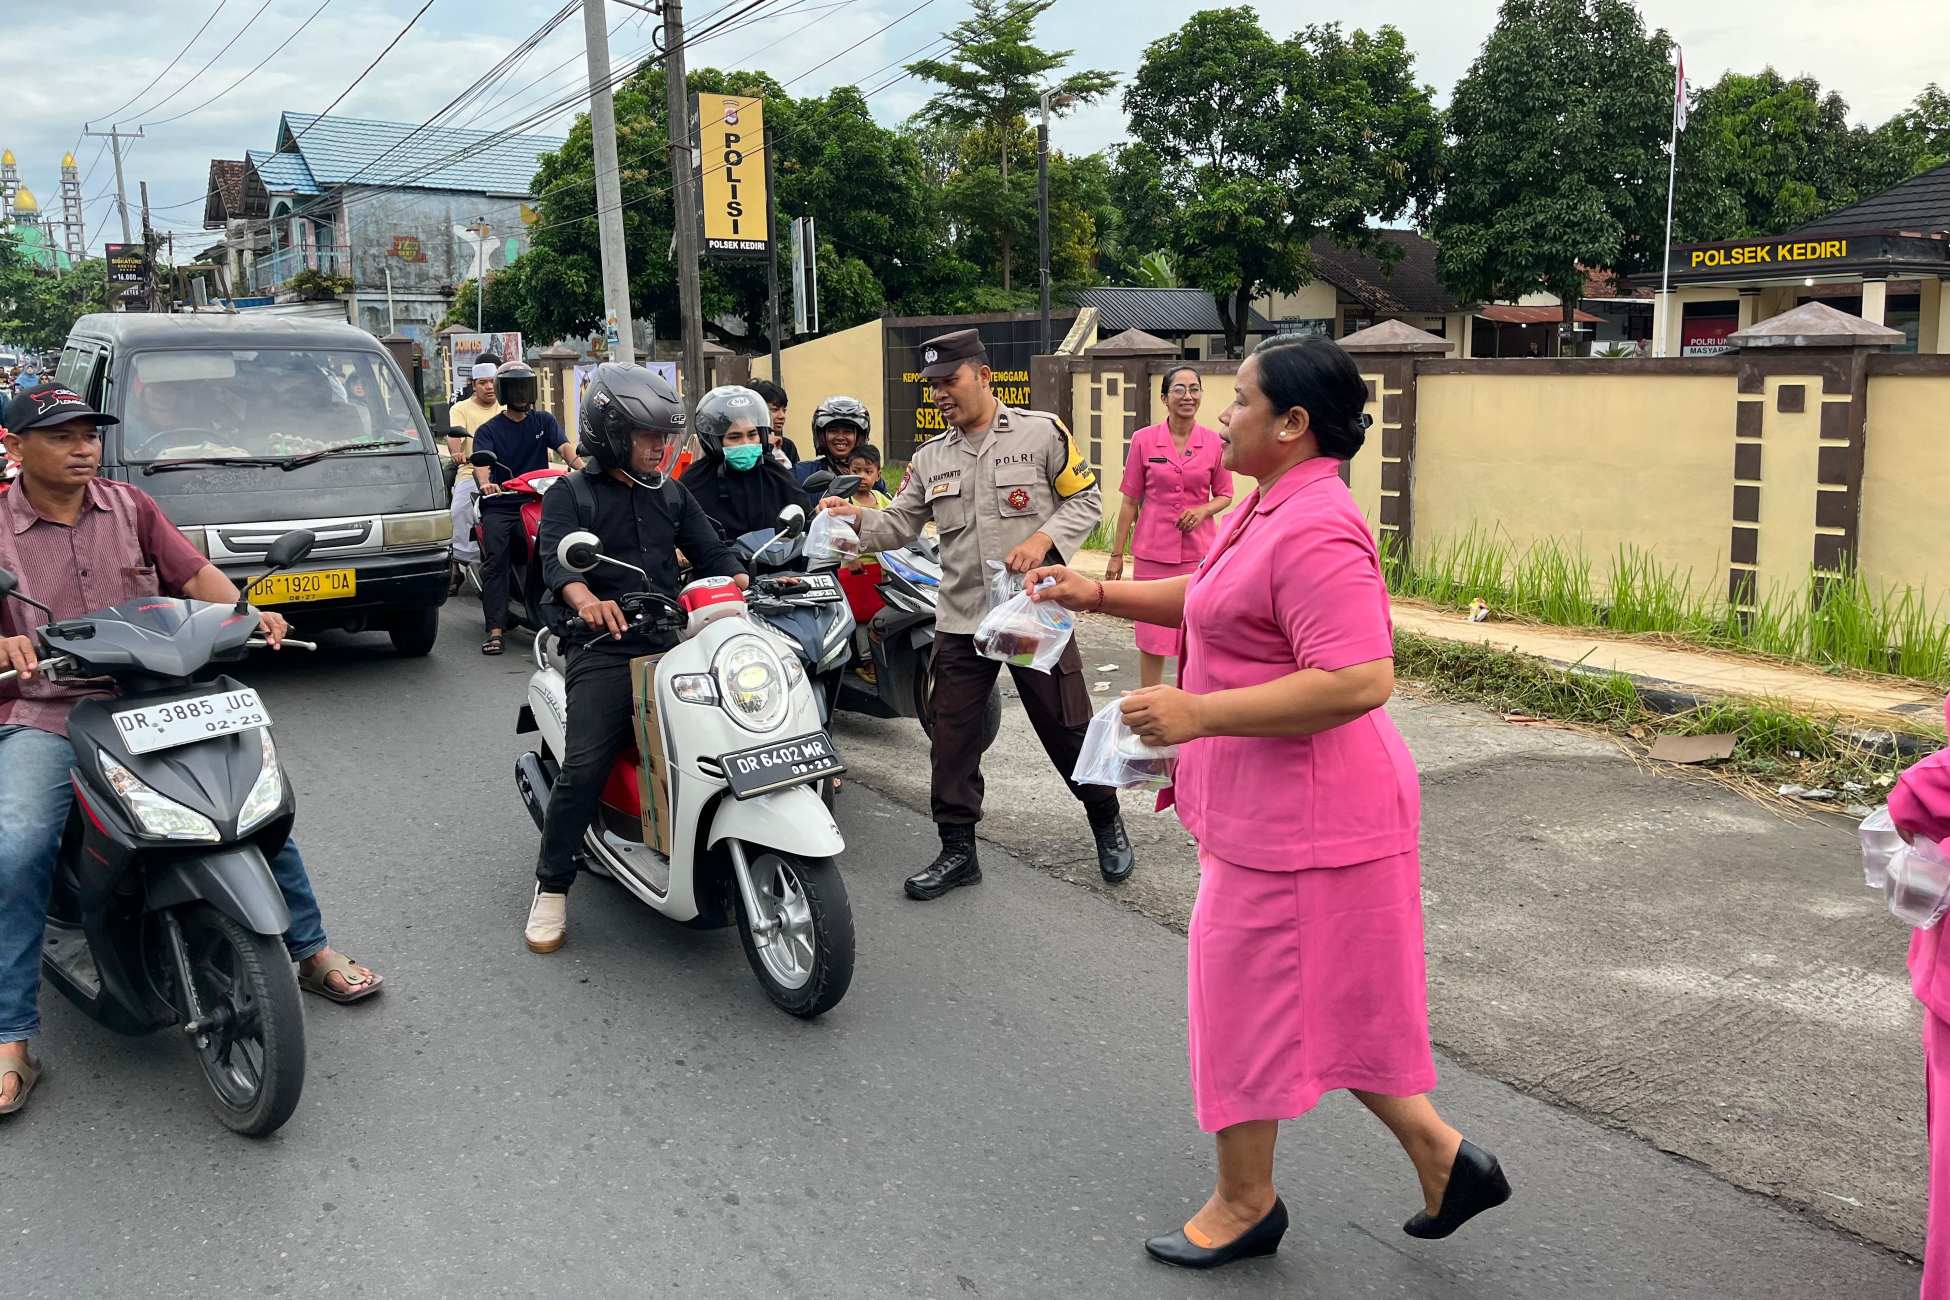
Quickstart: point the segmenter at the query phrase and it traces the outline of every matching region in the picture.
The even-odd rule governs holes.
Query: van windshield
[[[356,350],[258,349],[240,350],[174,350],[137,353],[129,364],[119,432],[124,464],[193,457],[290,457],[364,442],[394,442],[423,447],[414,406],[404,385],[380,355]],[[384,454],[385,448],[376,448],[347,455]]]

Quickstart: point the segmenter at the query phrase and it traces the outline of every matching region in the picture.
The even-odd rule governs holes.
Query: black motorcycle
[[[44,977],[93,1019],[117,1032],[142,1035],[177,1025],[192,1044],[219,1120],[237,1133],[262,1137],[282,1127],[299,1102],[305,1071],[305,1026],[294,968],[281,941],[291,917],[267,861],[285,844],[295,818],[295,796],[278,762],[268,714],[256,692],[226,675],[197,679],[211,664],[235,661],[265,642],[245,598],[263,579],[304,559],[315,538],[302,529],[278,537],[264,555],[270,567],[234,606],[150,595],[36,629],[46,680],[114,690],[114,696],[78,701],[69,717],[75,803],[58,852],[43,952]],[[0,595],[51,612],[18,591],[16,575],[0,568]],[[285,639],[285,647],[316,649],[311,643]]]

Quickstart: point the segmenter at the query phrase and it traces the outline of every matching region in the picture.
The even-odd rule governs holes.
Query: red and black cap
[[[44,384],[20,393],[9,402],[0,418],[0,426],[14,434],[22,434],[34,429],[52,427],[75,421],[84,421],[99,426],[119,424],[119,418],[96,411],[74,391],[58,384]]]

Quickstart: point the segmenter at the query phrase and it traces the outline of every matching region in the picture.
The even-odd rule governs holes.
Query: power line
[[[148,108],[143,113],[154,113],[193,84],[227,53],[269,7],[273,0],[264,0],[259,8],[247,21],[197,72],[162,99]]]
[[[207,29],[226,5],[228,0],[218,0],[217,6],[187,43],[161,72],[131,98],[112,112],[89,119],[90,123],[97,120],[112,120],[120,113],[142,98],[172,70]]]
[[[294,137],[294,143],[328,114],[362,82],[414,27],[421,16],[431,8],[435,0],[426,0],[395,36],[351,83],[303,130]]]
[[[222,99],[247,81],[287,47],[298,35],[302,34],[334,0],[322,0],[317,9],[273,50],[235,81],[213,96],[192,108],[160,120],[141,124],[145,128],[169,124],[196,113]]]

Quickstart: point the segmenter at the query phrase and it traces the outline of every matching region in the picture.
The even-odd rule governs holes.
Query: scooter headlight
[[[183,841],[220,842],[221,836],[213,822],[207,817],[155,791],[105,752],[98,752],[98,762],[101,773],[143,833],[151,837]]]
[[[239,834],[247,833],[269,818],[281,806],[283,793],[283,780],[269,728],[259,728],[256,733],[260,739],[262,760],[260,772],[239,813],[237,827]]]
[[[730,640],[718,654],[715,669],[725,712],[744,729],[761,733],[773,731],[783,723],[788,712],[789,700],[785,671],[778,655],[759,637],[747,635]]]

